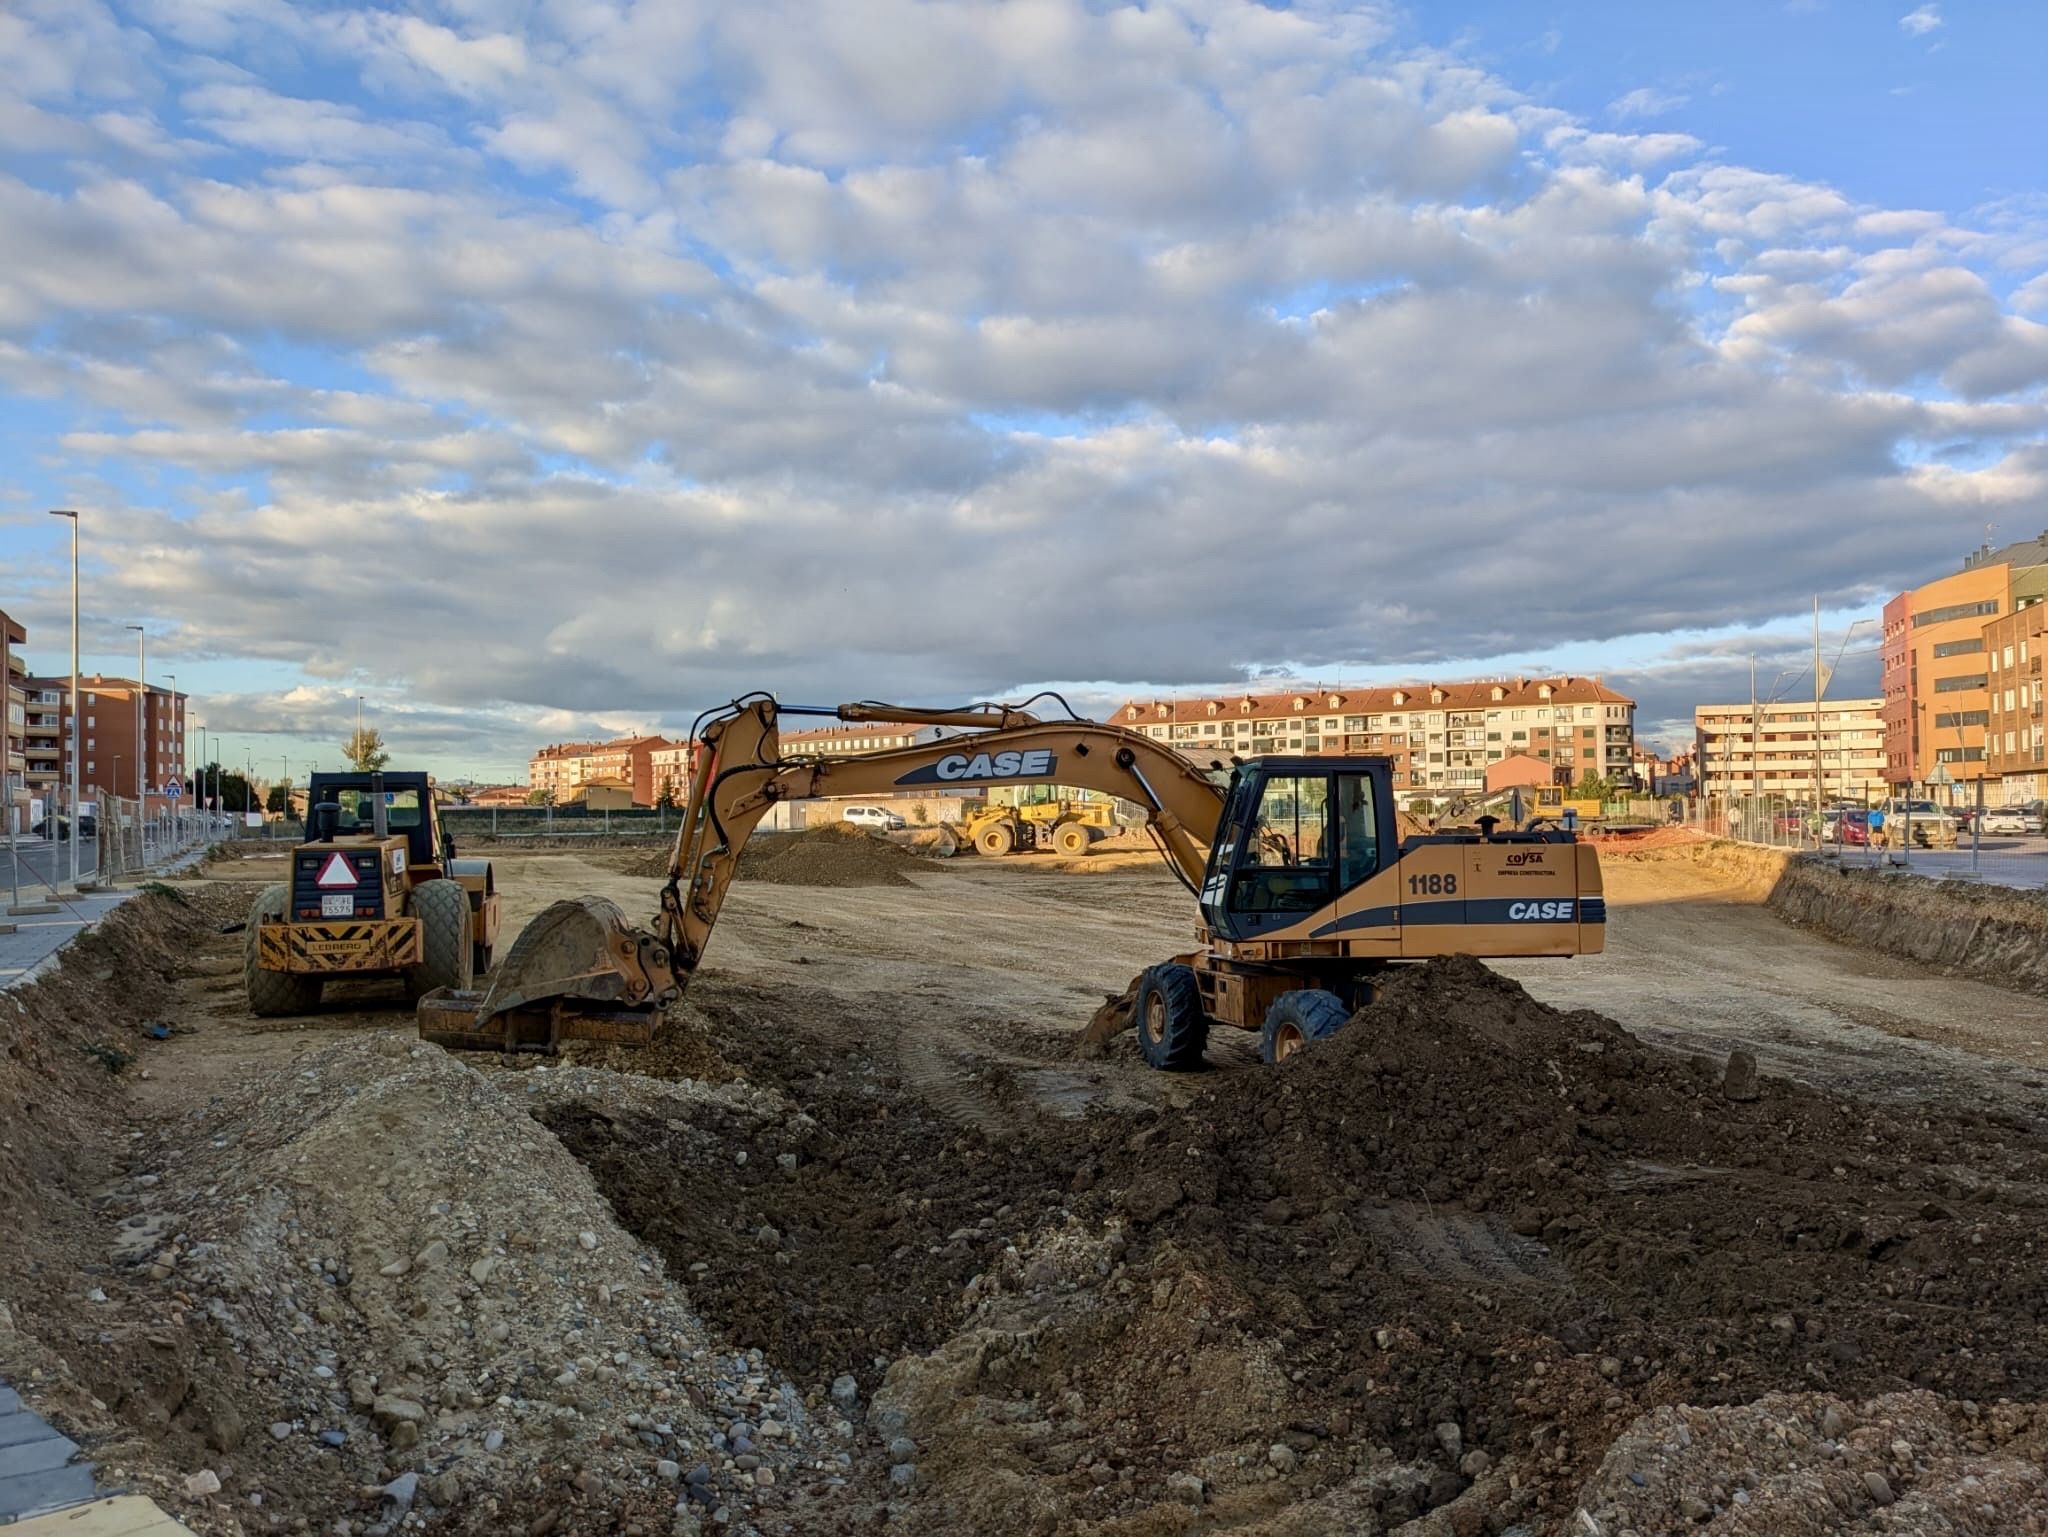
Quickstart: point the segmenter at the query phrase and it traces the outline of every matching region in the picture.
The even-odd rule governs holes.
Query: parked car
[[[905,829],[907,824],[903,817],[885,807],[873,805],[849,805],[841,809],[841,819],[846,822],[872,830],[885,832]]]
[[[53,838],[59,841],[68,841],[71,835],[71,818],[60,816],[46,816],[31,829],[36,837]],[[82,838],[92,838],[96,836],[96,823],[93,814],[88,812],[79,820],[79,828]]]
[[[1870,841],[1869,811],[1851,809],[1832,813],[1833,820],[1828,839],[1842,846],[1868,846]]]
[[[1983,818],[1982,832],[1989,835],[2019,835],[2040,834],[2043,825],[2038,815],[2023,807],[1986,808]]]

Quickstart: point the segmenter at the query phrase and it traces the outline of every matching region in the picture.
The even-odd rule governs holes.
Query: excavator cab
[[[1268,757],[1240,766],[1233,775],[1216,841],[1212,844],[1201,896],[1202,913],[1211,933],[1230,940],[1254,939],[1271,930],[1291,926],[1377,873],[1389,848],[1394,820],[1389,768],[1384,760]]]

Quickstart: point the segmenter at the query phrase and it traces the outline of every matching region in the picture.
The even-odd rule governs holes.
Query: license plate
[[[321,917],[326,918],[342,918],[354,916],[355,906],[354,894],[321,894]]]

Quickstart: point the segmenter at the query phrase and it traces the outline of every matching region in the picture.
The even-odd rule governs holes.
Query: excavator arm
[[[774,804],[790,800],[1040,783],[1101,791],[1137,804],[1170,867],[1192,893],[1198,891],[1224,806],[1224,791],[1188,760],[1139,733],[1080,719],[1044,721],[1024,709],[1000,704],[934,711],[866,701],[826,708],[781,706],[769,695],[755,693],[700,719],[693,734],[700,744],[652,931],[633,927],[614,904],[598,896],[556,902],[523,929],[483,992],[441,989],[419,1001],[421,1036],[450,1047],[553,1051],[565,1040],[579,1038],[645,1044],[663,1008],[678,998],[702,960],[746,841]],[[956,730],[960,734],[911,747],[844,758],[782,756],[778,720],[783,713]]]
[[[856,796],[1036,783],[1055,784],[1109,793],[1144,808],[1149,828],[1170,866],[1192,893],[1198,889],[1223,806],[1223,791],[1185,758],[1141,734],[1086,720],[1045,721],[1010,705],[956,710],[923,710],[869,702],[826,709],[787,709],[766,696],[751,696],[699,724],[699,752],[661,900],[658,928],[679,990],[700,962],[746,841],[765,814],[778,802],[826,796]],[[850,758],[781,757],[778,720],[783,713],[827,715],[845,721],[961,728],[959,736]]]

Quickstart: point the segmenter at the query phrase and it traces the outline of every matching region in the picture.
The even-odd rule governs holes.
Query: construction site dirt
[[[654,1049],[580,1045],[552,1063],[421,1047],[396,986],[350,983],[314,1016],[255,1021],[242,1005],[236,922],[274,863],[248,857],[128,906],[52,975],[0,1000],[0,1191],[19,1241],[0,1248],[0,1371],[121,1477],[156,1494],[196,1531],[1115,1534],[2048,1532],[2048,1288],[2037,1247],[2048,1196],[2048,1003],[1811,936],[1758,905],[1769,871],[1683,848],[1605,860],[1612,922],[1606,955],[1498,968],[1454,958],[1396,976],[1340,1035],[1279,1068],[1259,1067],[1251,1037],[1217,1036],[1202,1074],[1153,1073],[1126,1034],[1083,1049],[1081,1028],[1138,970],[1189,945],[1194,909],[1172,878],[1129,857],[920,860],[901,849],[785,839],[752,850],[705,968]],[[592,891],[648,913],[657,889],[647,852],[493,851],[510,931],[555,898]]]

